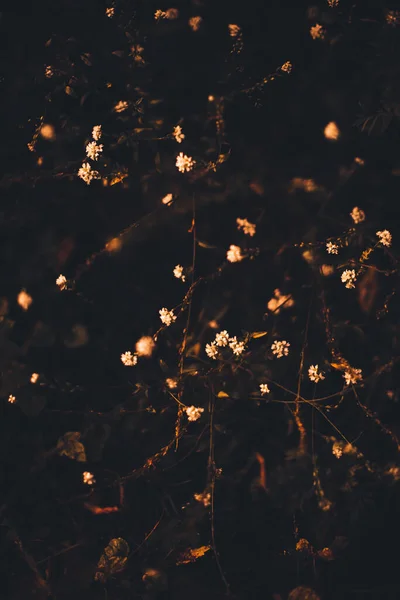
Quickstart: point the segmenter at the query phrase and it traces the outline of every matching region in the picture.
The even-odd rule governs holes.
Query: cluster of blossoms
[[[56,284],[59,288],[61,290],[65,290],[67,287],[67,280],[65,276],[61,274],[60,274],[56,280]]]
[[[163,308],[159,310],[160,319],[161,321],[164,325],[169,326],[175,321],[177,317],[174,315],[173,310],[168,310],[167,308]]]
[[[171,8],[164,11],[160,9],[159,9],[155,11],[154,17],[156,21],[163,19],[168,19],[173,20],[178,18],[179,16],[179,10],[175,8]]]
[[[313,39],[319,39],[323,40],[325,38],[326,32],[324,28],[321,24],[316,24],[310,28],[310,34]]]
[[[265,395],[270,393],[269,385],[264,383],[259,385],[260,389],[261,395]]]
[[[282,71],[289,74],[292,70],[293,66],[291,62],[290,61],[286,61],[281,67],[281,71]]]
[[[272,345],[271,346],[272,353],[278,358],[289,355],[289,351],[290,343],[284,340],[281,341],[274,341]]]
[[[113,111],[117,113],[119,113],[123,112],[127,109],[129,105],[127,101],[123,101],[121,100],[114,106]]]
[[[329,254],[338,254],[339,247],[337,244],[330,242],[329,241],[326,245],[326,249]]]
[[[230,36],[235,38],[239,36],[241,33],[241,27],[236,24],[229,24],[228,27]]]
[[[339,0],[327,0],[329,7],[333,8],[338,6],[339,4]]]
[[[195,162],[192,157],[185,155],[181,152],[176,158],[176,167],[178,168],[179,172],[183,173],[188,172],[192,170],[195,164]]]
[[[256,225],[250,222],[249,222],[247,218],[241,219],[242,218],[237,218],[236,220],[238,227],[239,230],[242,229],[245,235],[254,236],[256,232]]]
[[[115,12],[115,11],[114,7],[109,7],[108,9],[107,7],[105,13],[107,17],[112,18],[114,16]]]
[[[176,142],[178,143],[182,143],[182,142],[185,138],[185,136],[182,131],[182,129],[178,124],[176,127],[175,125],[173,132],[173,136]]]
[[[32,373],[30,378],[30,382],[33,384],[35,384],[39,379],[39,374],[37,373]]]
[[[151,357],[155,349],[155,342],[151,336],[142,336],[136,343],[135,348],[137,356],[143,357],[147,357],[147,358]]]
[[[357,206],[352,209],[350,215],[356,225],[364,221],[366,217],[365,212]]]
[[[318,365],[311,365],[308,370],[309,379],[314,382],[317,383],[320,381],[325,379],[325,377],[321,371],[319,371],[319,369]]]
[[[230,245],[230,247],[226,255],[227,260],[232,263],[241,261],[244,258],[240,247],[235,245]]]
[[[166,205],[168,205],[172,204],[173,200],[173,195],[172,193],[168,193],[167,195],[162,198],[162,203]]]
[[[202,21],[203,20],[201,16],[194,16],[189,19],[189,25],[193,31],[198,31],[201,25]]]
[[[332,121],[327,124],[324,130],[324,135],[326,139],[335,140],[339,139],[340,133],[339,129],[336,123]]]
[[[137,365],[138,359],[136,354],[133,354],[129,351],[124,352],[126,353],[121,354],[121,361],[125,366],[129,366],[129,367]]]
[[[211,494],[208,492],[204,492],[199,494],[194,494],[194,496],[193,496],[195,500],[201,503],[206,507],[210,506],[211,502]]]
[[[51,78],[54,74],[54,72],[51,66],[49,65],[48,64],[45,68],[45,77],[47,78]]]
[[[91,486],[95,484],[95,480],[93,474],[89,472],[85,471],[84,473],[83,471],[83,483],[88,485]]]
[[[183,280],[181,281],[184,282],[185,282],[186,277],[184,273],[184,269],[183,266],[180,265],[176,265],[173,271],[173,274],[175,278]]]
[[[346,288],[349,289],[355,288],[355,282],[357,277],[354,269],[349,270],[349,269],[343,272],[341,276],[341,280],[345,285]]]
[[[274,289],[274,296],[268,302],[267,306],[268,310],[275,314],[279,314],[282,309],[286,309],[290,308],[294,306],[294,301],[291,295],[285,295],[281,293],[279,289]]]
[[[191,407],[186,407],[185,410],[188,420],[189,421],[193,422],[198,420],[201,416],[205,409],[193,406],[189,406]]]
[[[93,140],[87,144],[86,149],[86,154],[88,158],[96,162],[103,150],[103,144],[97,144],[98,140],[102,137],[101,125],[95,125],[92,130],[92,134]],[[78,171],[78,175],[88,186],[93,179],[99,179],[100,175],[98,171],[93,169],[89,162],[84,162],[81,167]]]
[[[390,247],[392,242],[392,237],[391,233],[387,230],[382,230],[384,231],[377,231],[376,234],[379,239],[379,243],[387,247]]]
[[[245,349],[245,345],[244,341],[238,341],[236,336],[230,338],[229,333],[225,330],[224,330],[216,334],[215,340],[209,344],[206,344],[205,350],[207,355],[214,360],[217,359],[219,352],[218,347],[229,347],[232,351],[234,355],[239,356],[242,354]]]
[[[10,394],[8,398],[8,402],[11,404],[14,404],[16,401],[16,397],[14,395]]]
[[[342,440],[335,440],[332,446],[332,454],[338,459],[339,459],[345,454],[349,455],[358,453],[357,452],[357,450],[353,445]]]
[[[348,367],[345,371],[343,375],[343,377],[347,386],[351,385],[355,385],[358,382],[362,380],[362,371],[363,370],[350,367]]]

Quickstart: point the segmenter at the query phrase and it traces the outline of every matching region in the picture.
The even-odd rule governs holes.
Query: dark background
[[[173,436],[177,408],[165,391],[164,378],[176,376],[181,326],[161,333],[154,356],[133,370],[124,368],[118,357],[142,335],[154,335],[159,326],[158,309],[180,304],[185,287],[171,276],[175,264],[191,265],[193,240],[189,228],[196,208],[196,277],[217,273],[230,244],[244,242],[234,223],[238,215],[257,223],[257,238],[244,241],[259,252],[254,260],[231,266],[197,290],[193,298],[189,345],[204,344],[212,338],[205,325],[222,311],[221,328],[234,332],[271,329],[263,314],[276,286],[296,298],[296,310],[276,318],[272,328],[291,341],[293,354],[278,374],[286,387],[295,390],[299,358],[309,304],[313,301],[308,352],[310,364],[329,361],[318,299],[321,282],[293,245],[302,241],[316,244],[351,227],[349,212],[358,205],[368,214],[357,241],[363,249],[379,228],[393,233],[393,257],[398,250],[400,148],[399,27],[389,26],[384,18],[389,7],[380,2],[343,2],[334,10],[324,2],[316,3],[249,2],[176,2],[180,19],[154,23],[153,11],[170,7],[147,2],[117,2],[113,20],[105,17],[105,6],[97,2],[37,2],[30,8],[18,3],[1,12],[1,124],[0,277],[2,304],[1,357],[1,564],[4,598],[96,599],[222,597],[226,591],[212,551],[192,565],[175,566],[180,550],[210,543],[210,513],[191,498],[206,487],[209,444],[208,418],[189,426],[176,452],[170,451],[153,469],[135,472]],[[304,417],[315,446],[304,456],[296,456],[297,435],[289,430],[290,415],[283,406],[249,401],[249,380],[261,377],[261,344],[252,376],[228,373],[208,383],[225,385],[231,397],[216,405],[215,462],[224,472],[217,484],[214,512],[215,540],[223,572],[235,598],[285,598],[296,585],[309,585],[324,599],[395,598],[399,596],[397,569],[398,481],[387,470],[398,463],[396,444],[350,397],[329,417],[361,449],[363,460],[333,458],[324,438],[338,434],[315,410]],[[374,369],[398,357],[397,277],[374,279],[371,307],[363,309],[359,294],[344,289],[337,274],[323,281],[343,354],[371,378],[360,393],[363,403],[395,434],[400,433],[396,366],[378,379]],[[99,169],[109,179],[125,166],[129,176],[114,187],[94,181],[89,187],[76,177],[93,124],[103,126],[104,158]],[[103,585],[92,582],[98,559],[111,538],[124,537],[133,551],[126,569]],[[87,466],[52,453],[58,439],[67,431],[82,431],[88,455]],[[209,388],[189,377],[185,389],[189,403],[208,408]],[[321,512],[313,492],[313,460],[334,509]],[[224,98],[225,135],[217,137],[208,95]],[[94,515],[84,506],[87,501],[102,507],[120,504],[119,478],[126,478],[123,508],[113,515]],[[33,153],[27,147],[41,118],[55,127],[55,141],[38,140]],[[184,177],[174,168],[175,154],[181,150],[197,159],[198,170]],[[331,547],[335,559],[327,561],[295,549],[298,538],[306,538],[316,550]],[[233,54],[226,24],[238,23],[243,29],[244,51]],[[276,70],[289,59],[294,64],[291,75],[281,73],[255,93],[243,92]],[[313,178],[320,190],[312,194],[290,187],[294,177]],[[257,451],[266,459],[268,494],[258,486]],[[128,55],[132,43],[143,45],[146,64],[140,68]],[[166,137],[181,118],[186,138],[181,147]],[[334,120],[342,133],[337,143],[325,140],[322,129]],[[123,248],[114,255],[103,250],[106,243],[134,224],[121,238]],[[22,287],[33,297],[33,305],[24,313],[15,300]],[[329,31],[324,41],[311,39],[309,28],[318,21]],[[60,272],[73,282],[72,290],[60,293],[54,282]],[[158,118],[164,121],[154,135],[131,134],[135,127],[151,127]],[[91,493],[82,482],[82,469],[94,472],[97,484]],[[334,371],[320,395],[337,391],[341,377]],[[186,20],[197,13],[205,19],[199,32],[190,31]],[[130,101],[128,113],[116,114],[111,108],[121,99]],[[375,316],[393,290],[390,310],[379,321]],[[347,492],[342,489],[356,463],[356,484]],[[228,158],[214,172],[205,167],[220,154]],[[160,573],[146,586],[142,576],[150,566]],[[171,208],[160,203],[169,191],[176,197]],[[40,372],[40,386],[28,384],[31,372]],[[388,269],[388,256],[378,256],[375,265]],[[44,78],[44,65],[54,65],[56,75]],[[6,402],[10,392],[18,396],[15,406]],[[203,349],[195,365],[205,369]],[[364,168],[353,164],[357,155],[365,161]],[[160,518],[155,534],[142,542]]]

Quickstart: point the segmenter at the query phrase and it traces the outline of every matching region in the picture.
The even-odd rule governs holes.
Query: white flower
[[[205,350],[208,357],[214,359],[215,361],[218,355],[218,349],[215,342],[210,343],[212,344],[206,344]]]
[[[142,336],[136,343],[135,348],[137,356],[147,357],[151,357],[153,353],[156,346],[154,341],[151,336]]]
[[[155,11],[154,17],[156,21],[157,19],[157,21],[161,19],[166,18],[166,12],[159,9]]]
[[[181,279],[183,283],[185,281],[186,277],[183,272],[184,272],[184,270],[183,266],[179,265],[176,265],[173,271],[174,276],[178,279]]]
[[[289,354],[289,351],[290,343],[284,340],[280,341],[274,341],[271,347],[272,353],[278,357],[276,358],[280,358]]]
[[[136,365],[138,361],[137,356],[132,354],[130,351],[126,351],[125,353],[121,354],[121,362],[126,366],[134,366]]]
[[[340,132],[338,127],[336,123],[332,121],[327,124],[324,130],[324,136],[328,139],[332,140],[336,140],[340,137]]]
[[[165,381],[165,383],[169,389],[176,389],[178,384],[177,379],[175,378],[167,378]]]
[[[229,31],[229,35],[232,37],[236,37],[240,34],[241,30],[241,28],[236,24],[229,24],[228,27]]]
[[[37,373],[32,373],[30,380],[31,383],[34,384],[38,381],[39,378],[39,374]]]
[[[175,321],[177,317],[174,315],[173,310],[170,310],[170,311],[166,308],[161,308],[159,312],[161,322],[167,326],[169,326]]]
[[[189,19],[189,25],[193,31],[198,31],[202,22],[202,17],[200,16],[195,16]]]
[[[126,110],[128,107],[129,106],[127,101],[120,101],[113,107],[114,112],[120,113]]]
[[[195,161],[190,157],[186,155],[185,155],[181,152],[176,158],[176,166],[181,173],[188,172],[192,170],[195,163]]]
[[[230,247],[226,255],[227,260],[232,263],[241,261],[244,258],[241,252],[241,248],[238,246],[234,245],[230,245]]]
[[[60,274],[58,278],[56,280],[56,285],[60,288],[58,289],[63,290],[67,288],[67,280],[65,276],[61,274]]]
[[[93,127],[92,132],[92,136],[95,141],[99,141],[102,136],[102,127],[101,125],[97,125]]]
[[[173,132],[173,136],[176,142],[180,143],[185,139],[185,135],[183,134],[182,129],[178,124],[176,127],[175,125]]]
[[[168,194],[162,198],[162,203],[166,205],[168,205],[172,204],[173,198],[172,192]]]
[[[311,365],[308,370],[309,379],[314,382],[317,383],[320,381],[325,379],[325,377],[322,372],[318,370],[318,365]]]
[[[364,221],[366,217],[365,212],[357,206],[353,208],[351,213],[350,214],[350,215],[353,220],[355,224],[357,224]]]
[[[201,415],[204,411],[204,409],[193,406],[189,406],[191,407],[186,407],[185,409],[186,415],[187,413],[188,420],[193,422],[198,420],[201,416]]]
[[[328,242],[326,245],[326,249],[329,254],[338,254],[338,249],[339,249],[338,245],[331,242]]]
[[[343,375],[346,385],[355,385],[358,381],[362,380],[362,371],[363,370],[350,367],[348,368],[347,368]]]
[[[231,338],[229,338],[229,346],[234,354],[238,356],[242,354],[245,349],[245,345],[244,341],[238,342],[236,336],[235,336]]]
[[[94,141],[87,143],[86,150],[86,155],[92,160],[98,160],[99,157],[103,150],[103,145],[101,144],[99,145]]]
[[[86,162],[87,163],[84,162],[81,167],[78,171],[78,176],[88,185],[90,184],[93,179],[99,179],[100,175],[98,171],[92,169],[91,165],[90,164]]]
[[[8,398],[8,402],[11,404],[14,404],[16,401],[16,397],[14,395],[10,394]]]
[[[229,340],[229,336],[228,331],[224,330],[216,334],[215,343],[217,346],[221,346],[224,347],[228,345]]]
[[[32,297],[25,291],[27,290],[21,290],[18,295],[17,297],[17,301],[18,303],[24,311],[28,310],[33,301]]]
[[[256,232],[256,225],[250,222],[249,222],[247,218],[237,218],[236,221],[238,225],[238,230],[242,229],[245,235],[254,236]]]
[[[93,474],[89,472],[83,472],[83,483],[92,486],[90,485],[94,485],[95,481]]]
[[[390,247],[392,242],[392,237],[391,233],[387,230],[382,230],[384,231],[377,231],[376,234],[379,238],[379,243],[380,243],[385,246]]]
[[[294,305],[294,301],[291,295],[282,295],[279,289],[274,289],[274,297],[270,299],[267,305],[268,310],[275,313],[275,314],[279,314],[281,309],[286,309],[290,308]]]
[[[356,274],[354,269],[350,270],[346,270],[342,273],[341,278],[341,282],[345,283],[345,287],[349,289],[355,288]]]
[[[105,13],[107,17],[111,18],[113,17],[115,13],[115,9],[113,7],[109,7],[108,9],[107,7]]]
[[[210,506],[211,502],[211,494],[208,492],[203,492],[205,493],[197,494],[195,493],[193,497],[194,497],[195,500],[201,503],[206,507]]]
[[[260,389],[261,395],[265,395],[270,393],[270,390],[268,384],[263,383],[265,384],[260,384]]]

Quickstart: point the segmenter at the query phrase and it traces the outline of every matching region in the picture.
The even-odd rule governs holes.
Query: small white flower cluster
[[[357,224],[364,221],[366,217],[365,212],[357,206],[352,209],[352,210],[350,214],[351,218],[352,218],[355,224]]]
[[[192,406],[184,408],[189,421],[193,422],[198,420],[201,416],[205,409],[193,406]]]
[[[345,383],[348,387],[350,385],[354,385],[358,382],[362,380],[362,371],[363,370],[350,367],[348,368],[347,368],[343,375],[344,380],[345,378]]]
[[[292,70],[293,66],[291,62],[290,61],[286,61],[281,67],[281,70],[286,73],[290,74]]]
[[[239,36],[241,32],[241,27],[236,24],[229,24],[228,27],[230,36],[235,38]]]
[[[182,129],[178,124],[176,127],[175,125],[173,132],[173,136],[176,142],[178,143],[182,143],[182,142],[185,138],[185,134],[183,134]]]
[[[156,21],[166,18],[166,12],[160,9],[159,9],[155,11],[154,17]]]
[[[290,343],[284,340],[280,340],[282,341],[274,341],[272,345],[271,346],[272,353],[278,358],[289,355],[289,351]]]
[[[114,16],[115,12],[115,11],[114,7],[109,7],[108,9],[107,7],[105,13],[107,17],[112,18]]]
[[[121,361],[124,365],[129,367],[137,365],[138,359],[136,354],[133,354],[129,351],[124,352],[126,353],[121,354]]]
[[[155,349],[155,342],[151,336],[142,336],[136,343],[135,348],[136,354],[141,357],[147,357],[147,358],[151,357]]]
[[[281,293],[279,289],[274,289],[274,297],[270,299],[267,305],[268,310],[275,313],[275,314],[279,314],[281,309],[286,309],[290,308],[294,306],[294,301],[291,295],[285,295]]]
[[[90,184],[93,179],[100,179],[100,175],[98,171],[92,169],[91,165],[89,163],[85,162],[84,162],[81,167],[78,171],[78,177],[79,177],[88,185]]]
[[[254,236],[256,232],[256,225],[250,222],[249,222],[247,218],[241,219],[243,218],[237,218],[236,221],[238,225],[238,230],[242,229],[245,235]]]
[[[175,278],[183,280],[181,281],[184,282],[185,282],[186,277],[184,273],[184,269],[183,266],[180,265],[176,265],[173,271],[173,274]]]
[[[33,384],[35,384],[39,379],[39,374],[37,373],[32,373],[30,378],[30,382]]]
[[[56,280],[56,284],[59,288],[61,291],[66,289],[67,287],[67,280],[65,276],[61,274],[60,274],[58,278]]]
[[[177,388],[178,384],[178,382],[176,378],[167,378],[165,381],[166,386],[170,389],[172,390]]]
[[[163,308],[159,310],[159,313],[161,322],[167,326],[169,326],[175,321],[177,317],[174,315],[173,310],[168,310],[167,308]]]
[[[103,145],[101,144],[97,144],[96,141],[92,141],[87,144],[86,149],[86,153],[87,157],[94,161],[98,160],[99,157],[103,150]]]
[[[195,500],[201,503],[206,507],[210,506],[211,502],[211,494],[208,492],[204,492],[199,494],[194,494],[194,496],[193,496]]]
[[[93,474],[89,472],[83,472],[83,483],[88,485],[91,486],[95,484],[95,480]]]
[[[176,167],[178,168],[179,172],[183,173],[188,172],[192,170],[195,164],[195,162],[192,157],[185,155],[184,155],[182,151],[176,158]]]
[[[341,281],[344,283],[346,288],[349,289],[355,288],[356,274],[354,269],[350,270],[346,270],[342,273],[341,277]]]
[[[189,19],[189,25],[193,31],[198,31],[200,28],[202,21],[203,20],[201,16],[194,16]]]
[[[329,7],[333,8],[338,6],[339,4],[339,0],[327,0]]]
[[[167,195],[162,198],[162,203],[166,205],[168,205],[172,204],[173,200],[173,195],[172,193],[168,193]]]
[[[8,398],[8,402],[11,404],[14,404],[16,401],[16,397],[14,395],[10,394]]]
[[[239,246],[234,245],[230,245],[230,247],[226,255],[227,260],[232,263],[241,261],[244,258],[242,254],[241,249]]]
[[[339,247],[337,244],[330,242],[329,241],[326,245],[326,249],[329,254],[338,254]]]
[[[129,105],[127,101],[123,101],[121,100],[114,106],[113,111],[119,113],[123,112],[127,109]]]
[[[245,345],[244,341],[238,341],[236,336],[230,337],[227,331],[224,330],[216,334],[215,340],[209,344],[206,344],[205,350],[208,357],[213,359],[217,359],[219,352],[218,347],[229,347],[232,351],[234,355],[239,356],[242,354],[245,349]]]
[[[379,243],[387,247],[390,247],[392,242],[392,237],[391,233],[387,230],[382,230],[384,231],[377,231],[376,234],[379,239]]]
[[[94,161],[98,160],[99,156],[103,151],[103,144],[97,144],[97,142],[101,137],[102,133],[101,129],[101,125],[95,125],[92,130],[92,134],[93,140],[87,144],[86,149],[86,154],[88,158]],[[87,162],[83,162],[82,166],[78,171],[78,175],[88,186],[93,179],[100,179],[100,173],[96,170],[92,169],[91,165]]]
[[[260,389],[261,395],[265,395],[270,393],[269,385],[264,383],[259,385]]]
[[[317,383],[320,381],[325,379],[325,377],[321,371],[319,371],[318,365],[311,365],[308,370],[309,379],[314,382]]]

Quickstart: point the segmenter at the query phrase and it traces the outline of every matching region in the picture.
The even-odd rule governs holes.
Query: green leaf
[[[125,568],[130,550],[128,543],[122,538],[113,538],[106,547],[98,563],[94,579],[103,583],[110,577],[115,574],[122,571]]]

